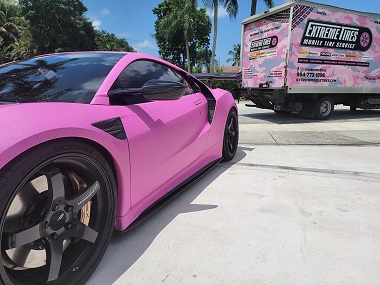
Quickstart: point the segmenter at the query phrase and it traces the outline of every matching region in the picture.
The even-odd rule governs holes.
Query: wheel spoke
[[[3,235],[2,242],[5,248],[5,249],[16,248],[40,239],[42,237],[40,231],[40,224],[35,225],[35,226],[17,233],[3,233]]]
[[[233,145],[230,140],[229,142],[228,140],[228,150],[231,152],[233,149]]]
[[[230,132],[233,127],[233,120],[231,119],[228,125],[228,129]]]
[[[83,225],[84,229],[84,232],[82,237],[80,238],[95,244],[96,239],[98,235],[98,232],[97,232],[91,228],[87,226]]]
[[[73,224],[73,228],[68,231],[67,236],[73,238],[77,238],[88,241],[94,244],[98,235],[98,232],[97,232],[93,229],[87,226],[78,220],[75,220]]]
[[[52,194],[52,201],[56,200],[58,198],[63,198],[65,195],[65,190],[64,186],[62,173],[60,172],[59,168],[54,168],[46,172],[49,185],[49,189]]]
[[[74,210],[73,210],[75,214],[78,213],[81,208],[93,198],[100,189],[100,185],[98,181],[96,181],[93,183],[85,189],[84,190],[80,195],[73,199],[67,201],[68,204],[72,206]]]
[[[39,195],[39,193],[36,189],[31,182],[29,182],[23,186],[22,191],[20,191],[17,195],[23,205],[28,205],[33,199],[34,198]]]
[[[12,258],[12,261],[17,265],[21,267],[23,267],[30,253],[31,249],[29,246],[23,245],[25,246],[23,246],[16,248]]]
[[[47,263],[49,266],[48,282],[56,280],[58,278],[61,265],[62,261],[63,247],[63,241],[64,240],[60,239],[56,241],[51,240],[49,247],[45,250],[47,250]]]
[[[23,216],[22,213],[18,213],[13,215],[7,216],[7,217],[4,224],[4,232],[15,232],[20,229],[20,228],[22,224],[22,220]]]

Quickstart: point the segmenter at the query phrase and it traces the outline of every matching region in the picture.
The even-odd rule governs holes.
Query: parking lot
[[[88,284],[282,284],[380,284],[380,111],[364,111],[350,112],[348,107],[337,107],[329,121],[314,121],[295,115],[277,115],[272,111],[246,107],[242,101],[239,105],[240,135],[240,145],[235,159],[228,163],[221,163],[172,200],[146,221],[127,233],[115,234],[103,259]]]

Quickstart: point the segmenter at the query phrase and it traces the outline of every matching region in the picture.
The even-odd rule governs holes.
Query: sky
[[[153,34],[155,33],[154,24],[156,17],[151,10],[164,0],[81,0],[88,9],[86,15],[93,24],[96,29],[103,30],[112,33],[121,38],[125,38],[132,47],[137,51],[158,56],[158,49]],[[241,41],[241,24],[243,19],[249,17],[251,0],[238,0],[239,10],[236,19],[230,19],[227,13],[222,8],[219,12],[217,41],[216,58],[222,65],[231,65],[231,63],[226,60],[231,57],[228,52],[233,50],[233,46]],[[362,0],[358,1],[352,0],[314,0],[314,2],[365,12],[380,13],[380,0]],[[258,0],[257,14],[267,9],[262,0]],[[274,0],[275,5],[284,4],[285,0]],[[211,33],[210,42],[210,50],[213,35]],[[202,0],[198,1],[201,8]],[[210,18],[213,14],[209,11]]]

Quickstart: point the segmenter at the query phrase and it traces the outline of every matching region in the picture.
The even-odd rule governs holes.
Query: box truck
[[[302,112],[315,119],[325,119],[329,118],[334,109],[334,105],[342,104],[348,106],[354,112],[357,108],[368,109],[380,109],[380,15],[344,9],[303,0],[293,0],[271,9],[243,20],[242,28],[240,73],[239,77],[240,91],[245,93],[248,98],[259,108],[271,109],[278,113]]]

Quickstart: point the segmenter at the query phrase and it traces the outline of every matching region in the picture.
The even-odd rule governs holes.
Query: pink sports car
[[[0,151],[0,221],[1,251],[0,284],[81,284],[86,281],[99,263],[114,230],[123,231],[131,227],[160,200],[164,199],[221,160],[230,161],[236,153],[238,141],[238,121],[236,104],[230,92],[219,89],[210,89],[190,74],[175,66],[156,57],[138,53],[104,52],[80,52],[45,55],[28,60],[0,66],[0,116],[1,128]]]

